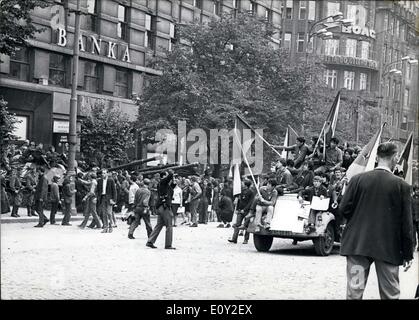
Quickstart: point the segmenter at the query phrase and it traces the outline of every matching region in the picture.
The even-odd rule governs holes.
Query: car
[[[342,227],[336,222],[336,218],[334,214],[327,210],[321,211],[316,215],[315,226],[314,231],[309,233],[305,232],[309,212],[312,206],[308,202],[301,204],[297,198],[297,194],[286,194],[278,198],[274,210],[274,215],[270,225],[270,229],[259,228],[253,220],[247,229],[248,232],[253,234],[254,245],[257,251],[266,252],[270,250],[274,238],[279,238],[292,239],[295,246],[298,242],[310,240],[313,241],[315,252],[320,256],[327,256],[332,252],[335,242],[340,242],[342,230]]]

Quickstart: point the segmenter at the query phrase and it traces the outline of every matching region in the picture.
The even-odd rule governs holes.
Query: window
[[[394,110],[391,110],[390,123],[391,126],[395,125],[394,124]]]
[[[292,15],[293,1],[291,0],[287,0],[286,3],[286,19],[292,19]]]
[[[410,90],[406,88],[404,91],[404,99],[403,103],[404,107],[408,107],[410,103]]]
[[[389,97],[390,95],[390,80],[388,79],[386,79],[385,88],[386,86],[386,96]]]
[[[118,5],[118,18],[117,33],[118,37],[124,40],[126,40],[127,36],[127,7],[120,5]]]
[[[340,13],[340,3],[336,2],[330,2],[330,0],[327,4],[327,16],[329,16],[337,14],[339,11]],[[333,19],[331,18],[328,20],[332,21]]]
[[[308,20],[313,21],[315,20],[315,14],[316,6],[316,2],[314,1],[308,1],[309,5],[308,16]]]
[[[351,57],[356,57],[357,40],[353,39],[347,39],[346,42],[346,56]]]
[[[390,47],[388,48],[387,49],[387,56],[386,61],[387,63],[391,62],[392,56],[392,48]]]
[[[399,33],[399,29],[400,23],[398,19],[396,17],[395,19],[394,34],[395,35],[397,35],[398,37]]]
[[[256,14],[257,10],[256,3],[255,3],[252,1],[250,1],[249,4],[249,12],[253,13],[251,14]]]
[[[408,120],[406,115],[403,115],[402,123],[401,124],[400,128],[403,130],[407,130],[408,128]]]
[[[361,58],[365,59],[369,59],[369,53],[370,47],[370,43],[366,41],[361,41]]]
[[[403,41],[407,40],[405,38],[405,30],[406,26],[402,24],[400,27],[400,39]]]
[[[344,87],[349,90],[354,90],[354,86],[355,72],[351,71],[344,71]]]
[[[60,54],[50,53],[49,70],[49,84],[50,84],[58,86],[65,87],[66,83],[66,71],[65,73],[66,67],[66,60],[64,56]]]
[[[155,17],[150,15],[146,14],[145,25],[146,29],[145,40],[145,47],[147,47],[151,49],[154,49],[155,48],[154,37],[154,31],[156,22]]]
[[[395,98],[396,88],[396,80],[393,80],[391,90],[393,99]]]
[[[359,26],[364,27],[366,22],[366,10],[362,5],[358,5],[348,4],[347,9],[347,18],[353,20],[355,25]]]
[[[29,81],[29,66],[28,49],[24,47],[20,47],[22,48],[18,48],[11,54],[10,59],[10,71],[9,76],[16,79],[24,81]]]
[[[407,65],[406,79],[409,80],[411,79],[411,75],[412,67],[410,63],[405,64]]]
[[[193,3],[195,7],[196,7],[200,9],[202,9],[202,0],[194,0],[194,3]]]
[[[382,59],[384,63],[386,63],[387,57],[387,45],[384,45],[383,48],[383,57]]]
[[[86,18],[86,24],[87,29],[93,31],[97,31],[98,27],[98,5],[97,0],[87,0],[87,8],[88,14]]]
[[[98,72],[98,64],[94,62],[86,61],[84,61],[84,82],[83,86],[84,90],[95,93],[98,92],[99,77]]]
[[[386,11],[384,14],[383,12],[383,30],[385,30],[388,26],[388,15]]]
[[[239,0],[233,0],[233,7],[234,9],[238,9]]]
[[[388,108],[386,108],[385,111],[385,121],[388,121],[388,117],[389,111],[388,113]]]
[[[362,90],[367,90],[367,83],[368,77],[366,73],[360,73],[360,84],[359,89]]]
[[[219,0],[215,0],[213,4],[213,13],[216,15],[220,15],[221,7],[221,2]]]
[[[326,69],[325,72],[324,76],[326,84],[330,87],[334,89],[337,85],[337,71],[335,70]]]
[[[172,51],[173,47],[173,46],[176,42],[176,32],[175,25],[172,23],[170,23],[169,36],[170,34],[169,51]]]
[[[334,56],[339,54],[339,40],[337,39],[329,39],[325,41],[325,54],[328,55]]]
[[[388,26],[387,31],[392,34],[393,32],[393,27],[394,19],[392,15],[389,15],[388,20]]]
[[[299,18],[300,20],[304,20],[306,19],[307,11],[307,1],[299,1]]]
[[[12,132],[13,135],[17,137],[18,140],[27,140],[28,138],[28,121],[29,117],[27,116],[15,116],[15,118],[20,122],[18,122],[14,124],[14,128]]]
[[[292,34],[287,32],[284,35],[284,48],[290,50],[291,48],[291,42]]]
[[[395,123],[394,125],[397,129],[399,125],[399,120],[400,114],[398,110],[396,113],[395,122]]]
[[[297,52],[304,52],[304,47],[305,33],[298,33],[297,44]]]
[[[272,11],[268,9],[266,9],[265,14],[265,19],[267,22],[272,23]]]
[[[115,94],[117,95],[115,96],[127,98],[128,96],[128,72],[125,70],[120,69],[116,69]]]

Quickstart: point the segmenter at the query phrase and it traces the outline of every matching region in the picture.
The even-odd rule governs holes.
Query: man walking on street
[[[177,249],[172,247],[173,229],[173,214],[171,208],[171,204],[173,196],[173,190],[175,186],[173,182],[173,170],[169,170],[168,172],[161,173],[160,176],[161,178],[157,188],[157,196],[156,210],[158,217],[157,223],[151,234],[148,239],[146,246],[152,248],[156,248],[154,244],[160,232],[165,225],[166,229],[165,244],[165,249]]]
[[[51,192],[51,197],[50,195],[51,200],[50,201],[51,205],[50,220],[50,225],[55,224],[55,216],[58,210],[58,207],[60,203],[60,200],[59,187],[57,183],[58,182],[60,177],[56,175],[52,177]]]
[[[44,206],[46,204],[48,192],[48,181],[45,172],[45,168],[43,167],[39,167],[38,172],[39,170],[39,176],[38,183],[37,183],[34,195],[35,206],[35,210],[38,214],[39,218],[39,222],[38,223],[35,227],[41,227],[41,228],[49,221],[43,212]]]
[[[63,210],[64,216],[61,224],[64,226],[71,226],[70,222],[71,214],[71,207],[73,195],[77,192],[76,190],[72,190],[70,185],[72,181],[73,177],[69,176],[64,179],[63,184],[63,203],[64,207]]]
[[[403,180],[393,175],[392,171],[397,161],[397,146],[393,143],[387,142],[379,145],[377,153],[378,165],[374,170],[354,176],[351,180],[340,204],[339,209],[340,215],[348,220],[342,236],[341,247],[341,255],[347,256],[347,299],[361,299],[367,282],[371,264],[374,263],[377,274],[380,295],[381,299],[398,299],[400,294],[399,281],[399,266],[403,264],[405,272],[411,267],[413,256],[413,233],[410,186]]]
[[[195,176],[192,176],[191,179],[192,184],[190,188],[189,203],[191,215],[191,219],[192,225],[191,223],[190,227],[197,227],[197,212],[202,192],[202,190],[197,180],[199,179]]]
[[[116,202],[117,197],[117,193],[115,181],[110,177],[108,177],[108,173],[106,169],[101,170],[102,177],[98,181],[97,191],[98,195],[98,200],[100,204],[100,209],[103,215],[103,222],[104,228],[102,233],[110,233],[113,231],[112,226],[113,221],[112,220],[112,214],[113,206]]]
[[[148,188],[150,184],[150,180],[146,178],[138,184],[140,184],[139,188],[136,192],[133,207],[134,212],[135,216],[135,220],[131,224],[129,228],[128,237],[130,239],[135,239],[133,235],[135,230],[141,222],[141,219],[143,219],[146,226],[147,236],[150,237],[152,230],[151,221],[150,223],[149,201],[151,196],[151,192]]]

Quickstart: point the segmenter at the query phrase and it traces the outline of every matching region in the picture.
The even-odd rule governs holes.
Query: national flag
[[[296,144],[298,136],[297,132],[289,125],[287,127],[283,146],[288,147]],[[288,160],[290,157],[290,152],[285,150],[284,149],[281,153],[281,157]]]
[[[287,127],[286,131],[283,145],[284,147],[288,147],[289,145],[289,141],[288,143],[289,137],[289,128]],[[287,152],[284,148],[283,151],[281,153],[281,157],[285,159],[288,159],[288,150]]]
[[[377,150],[381,140],[382,130],[386,124],[385,122],[379,130],[370,140],[364,147],[352,164],[349,167],[346,173],[347,177],[349,181],[354,175],[364,172],[369,171],[374,169],[376,160]]]
[[[404,147],[397,165],[399,169],[403,170],[403,177],[408,184],[412,186],[412,171],[413,163],[412,165],[413,155],[413,132],[412,132],[409,137]]]
[[[338,120],[338,116],[340,105],[340,91],[339,91],[333,103],[325,122],[324,127],[324,135],[325,145],[329,145],[330,143],[331,138],[334,137],[335,133],[336,125]]]

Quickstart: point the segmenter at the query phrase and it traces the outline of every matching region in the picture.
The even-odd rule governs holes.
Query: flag
[[[289,145],[289,141],[288,143],[289,137],[288,139],[289,135],[289,128],[287,127],[284,140],[284,144],[282,144],[286,147],[290,146]],[[285,159],[288,159],[288,153],[284,148],[283,151],[281,153],[281,157]]]
[[[233,164],[233,196],[235,196],[241,194],[241,181],[240,170],[240,166],[239,164],[235,164],[234,166]]]
[[[336,125],[338,120],[338,116],[340,105],[340,91],[339,91],[333,103],[325,122],[324,129],[324,140],[325,145],[329,145],[330,144],[330,140],[335,134]]]
[[[409,137],[404,147],[402,152],[398,163],[398,167],[403,170],[403,177],[406,182],[410,185],[412,185],[412,170],[413,164],[412,166],[413,154],[413,132],[412,132]]]
[[[382,130],[386,124],[385,122],[379,130],[364,147],[352,164],[349,167],[346,173],[347,178],[349,180],[356,174],[372,170],[374,169],[378,146],[380,145]]]

